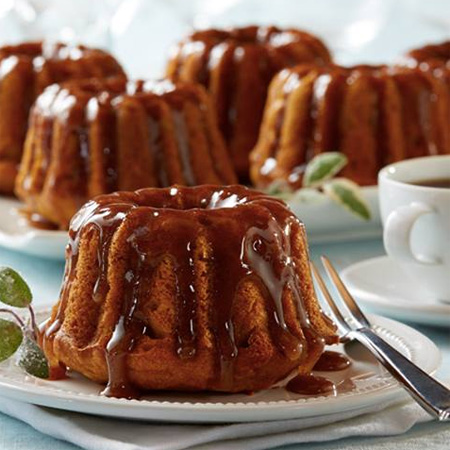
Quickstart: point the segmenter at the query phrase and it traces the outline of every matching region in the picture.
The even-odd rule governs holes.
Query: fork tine
[[[310,262],[310,266],[314,277],[317,282],[319,289],[323,297],[330,308],[335,322],[341,330],[344,335],[351,331],[350,327],[347,324],[339,309],[338,309],[329,292],[322,277],[313,262]]]
[[[370,324],[367,318],[363,313],[345,286],[334,267],[326,256],[321,256],[322,262],[329,276],[344,302],[346,308],[350,314],[357,322],[366,327],[370,328]]]

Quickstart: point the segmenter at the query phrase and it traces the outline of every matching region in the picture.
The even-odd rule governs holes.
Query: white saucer
[[[429,325],[450,327],[450,306],[433,299],[428,292],[422,290],[401,268],[397,263],[387,256],[384,256],[366,260],[352,265],[341,271],[341,277],[351,293],[355,296],[358,301],[368,307],[374,312],[402,320]]]
[[[357,343],[351,343],[332,347],[350,356],[352,363],[349,368],[336,372],[319,373],[333,380],[338,387],[336,396],[303,396],[289,392],[281,387],[256,392],[252,395],[238,394],[162,392],[149,394],[139,400],[130,400],[104,397],[99,395],[101,386],[78,375],[71,373],[69,379],[54,381],[42,380],[27,375],[12,362],[13,358],[0,364],[0,395],[25,402],[59,409],[119,418],[152,421],[206,423],[263,421],[315,417],[338,412],[361,410],[368,411],[384,402],[396,401],[407,398],[407,394],[366,349]],[[428,373],[434,373],[440,365],[440,351],[432,341],[417,331],[401,323],[377,316],[369,316],[377,333]],[[49,310],[41,310],[37,315],[39,321],[48,318]]]

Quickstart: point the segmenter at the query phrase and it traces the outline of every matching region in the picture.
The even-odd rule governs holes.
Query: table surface
[[[347,449],[406,450],[424,449],[431,450],[449,448],[450,436],[450,426],[433,422],[415,427],[404,435],[395,437],[369,438],[351,438],[328,443],[308,444],[307,449],[324,449],[343,450]],[[44,304],[53,303],[57,298],[63,272],[63,263],[39,258],[34,258],[0,248],[0,266],[10,266],[20,271],[30,285],[35,297],[34,302]],[[23,449],[44,450],[72,450],[78,448],[73,445],[50,437],[40,433],[22,422],[0,414],[0,449],[15,450]],[[354,262],[384,254],[381,241],[377,239],[350,243],[334,243],[311,246],[311,256],[314,261],[322,254],[328,255],[340,270]],[[442,351],[443,361],[437,376],[450,378],[450,329],[436,328],[412,325],[433,340]],[[284,450],[307,448],[302,445],[283,447]],[[9,401],[1,398],[0,401]]]

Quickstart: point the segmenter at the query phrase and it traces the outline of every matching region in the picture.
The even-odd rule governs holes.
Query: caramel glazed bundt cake
[[[303,63],[311,63],[320,64],[329,63],[331,59],[329,52],[323,43],[316,37],[305,32],[293,29],[282,30],[275,27],[251,27],[220,30],[213,29],[195,32],[184,40],[175,48],[167,68],[167,76],[174,80],[197,82],[205,86],[211,95],[221,130],[225,138],[236,170],[241,182],[247,183],[249,179],[249,154],[257,139],[269,84],[275,73],[285,67]]]
[[[348,156],[349,162],[342,174],[363,185],[376,184],[379,169],[389,163],[407,158],[429,155],[450,153],[450,92],[443,78],[434,76],[431,71],[405,67],[369,66],[342,67],[335,65],[321,66],[306,64],[282,70],[273,80],[270,87],[259,139],[251,155],[251,179],[257,188],[265,187],[276,180],[284,180],[295,188],[301,186],[305,164],[318,153],[330,151],[340,151]]]
[[[269,387],[295,370],[308,373],[323,352],[324,344],[336,342],[334,325],[320,310],[312,284],[304,226],[281,201],[241,186],[221,187],[205,185],[194,187],[147,188],[134,192],[122,192],[100,196],[86,204],[72,219],[65,275],[61,295],[42,331],[42,347],[53,368],[62,364],[100,383],[108,383],[106,395],[133,398],[141,390],[206,390],[230,392],[252,391]]]
[[[75,78],[115,76],[125,76],[122,68],[112,56],[101,50],[88,48],[83,46],[69,46],[62,44],[45,44],[41,42],[33,42],[12,46],[0,47],[0,193],[12,194],[17,170],[22,154],[23,145],[27,127],[29,111],[33,102],[45,87],[53,83]]]
[[[128,83],[121,79],[103,80],[90,79],[49,86],[37,100],[30,117],[30,127],[26,138],[24,154],[16,184],[16,195],[26,203],[28,211],[66,230],[70,219],[85,202],[97,195],[118,190],[133,190],[145,187],[165,187],[176,183],[186,185],[209,184],[231,184],[237,181],[233,168],[210,106],[208,95],[202,86],[186,83],[138,81]]]

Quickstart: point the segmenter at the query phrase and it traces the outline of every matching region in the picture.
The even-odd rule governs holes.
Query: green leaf
[[[23,308],[28,306],[32,300],[32,295],[29,287],[22,277],[14,270],[8,267],[0,267],[0,302],[15,307]]]
[[[303,187],[312,187],[317,186],[330,179],[340,171],[347,164],[348,160],[346,156],[339,152],[325,152],[316,156],[308,163],[304,173],[303,182]]]
[[[0,362],[1,362],[7,359],[15,353],[21,344],[23,339],[23,334],[21,328],[17,324],[13,322],[8,320],[0,319]]]
[[[337,178],[327,182],[323,186],[324,193],[329,196],[332,200],[341,205],[352,213],[365,220],[370,220],[371,216],[370,207],[362,195],[359,187],[356,183],[344,178]]]
[[[36,342],[28,337],[25,337],[24,341],[21,347],[18,361],[18,365],[22,368],[28,373],[36,377],[45,379],[49,377],[49,367],[48,362],[43,352]]]

